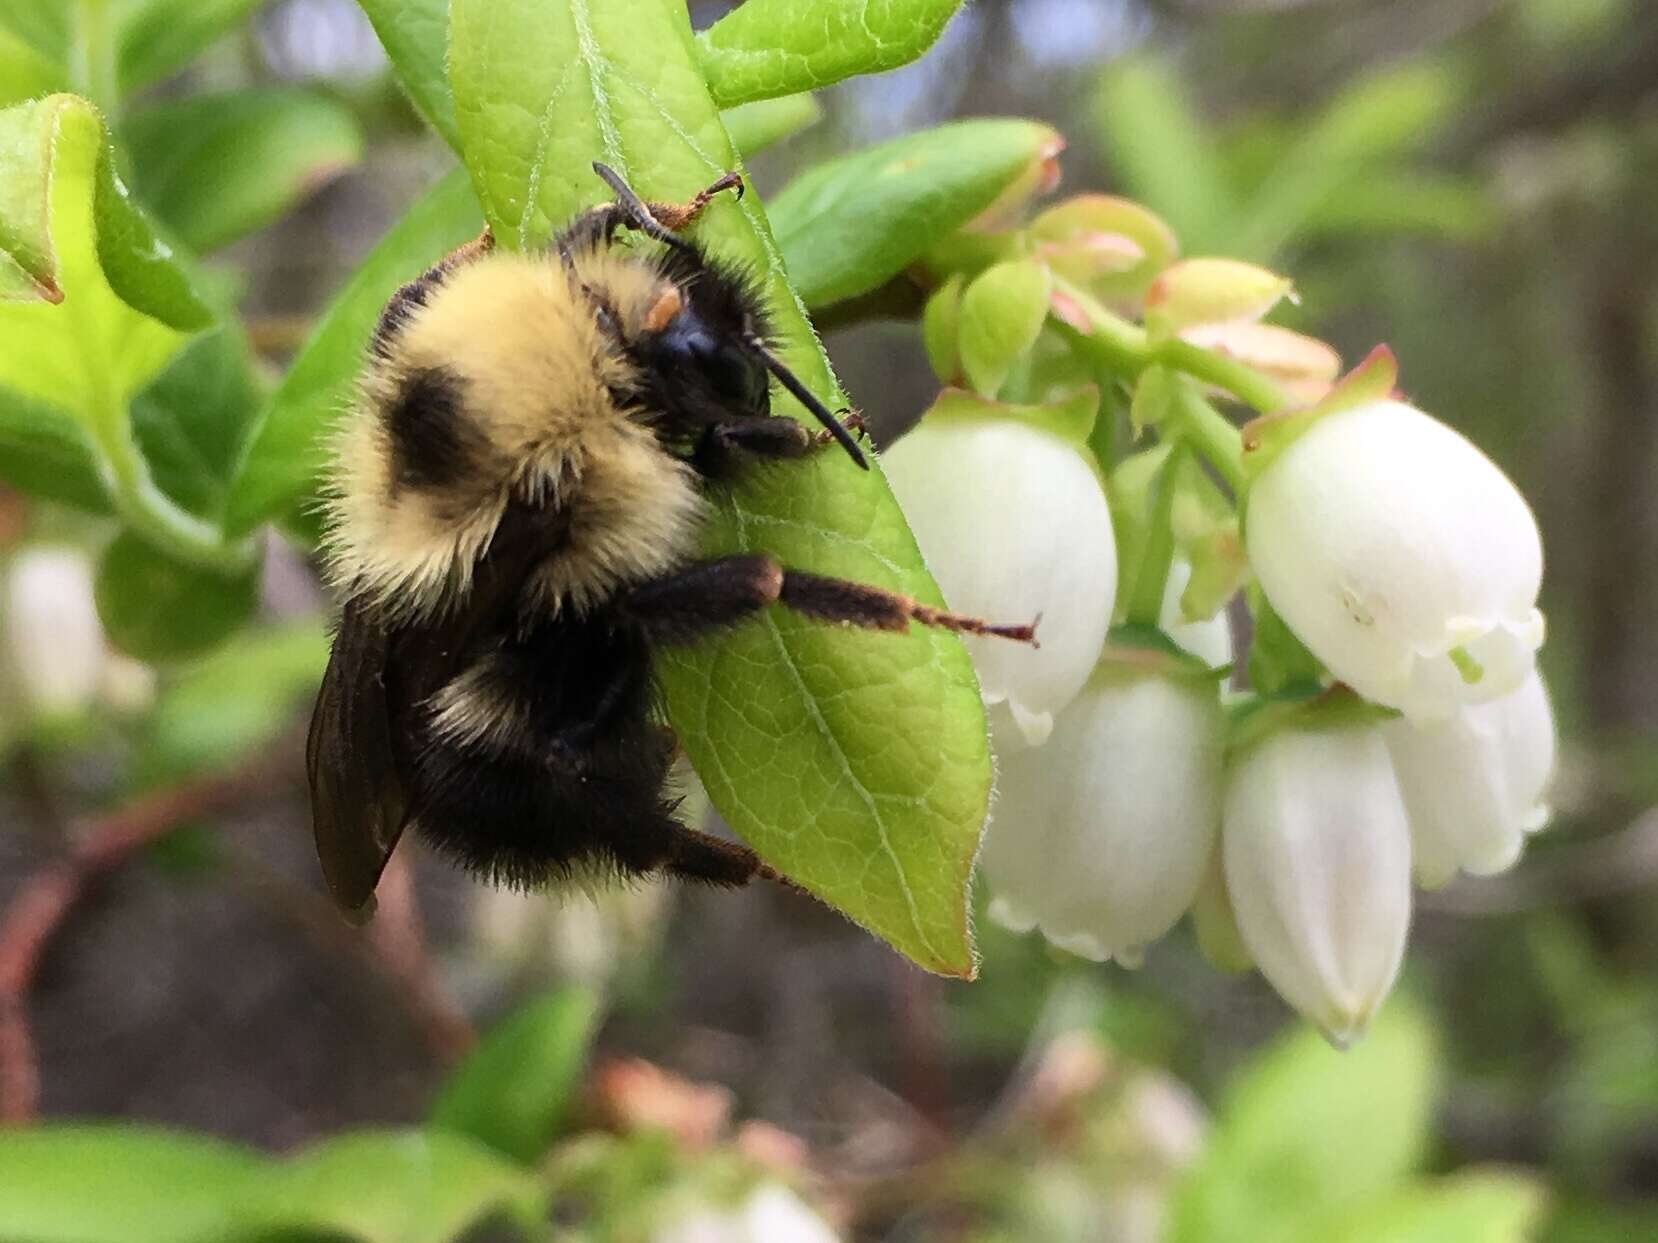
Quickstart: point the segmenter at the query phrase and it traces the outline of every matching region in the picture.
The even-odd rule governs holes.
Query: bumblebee
[[[541,255],[500,252],[486,233],[396,291],[378,319],[356,403],[338,433],[326,498],[325,557],[343,608],[309,733],[307,755],[315,839],[329,889],[342,909],[367,916],[383,866],[410,826],[441,853],[493,882],[528,888],[586,872],[657,874],[734,887],[770,874],[750,850],[680,825],[666,787],[677,744],[657,712],[651,652],[662,645],[691,643],[778,605],[822,621],[890,631],[916,623],[1031,641],[1031,627],[986,625],[874,587],[805,573],[760,553],[701,559],[698,534],[709,495],[755,461],[796,459],[833,444],[868,468],[853,432],[806,389],[773,352],[759,280],[681,235],[714,196],[743,186],[729,173],[683,204],[645,203],[607,166],[593,166],[616,197],[576,218]],[[818,432],[770,412],[772,378],[823,426]],[[637,250],[613,244],[620,229],[649,240]]]

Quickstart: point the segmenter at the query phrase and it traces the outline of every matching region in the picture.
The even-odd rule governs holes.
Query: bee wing
[[[335,902],[348,913],[366,920],[373,912],[374,889],[409,819],[408,795],[400,776],[386,678],[390,637],[357,606],[347,604],[319,694],[308,737],[307,756],[315,840],[325,878]]]

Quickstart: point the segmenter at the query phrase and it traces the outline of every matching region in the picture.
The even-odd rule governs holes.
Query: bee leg
[[[708,426],[699,438],[692,462],[699,473],[709,478],[728,478],[740,467],[747,456],[781,459],[799,458],[808,453],[816,442],[816,437],[795,420],[783,416],[731,420]]]
[[[371,348],[383,358],[387,356],[390,342],[415,310],[423,306],[430,295],[454,270],[492,251],[494,247],[494,237],[487,224],[478,237],[455,249],[415,279],[400,286],[384,306],[371,339]]]
[[[906,631],[911,622],[958,633],[1004,638],[1038,647],[1035,633],[1040,617],[1027,624],[994,624],[985,620],[934,608],[905,595],[865,584],[796,571],[785,572],[778,602],[792,610],[819,620],[877,630]]]
[[[669,844],[671,852],[661,869],[674,877],[721,886],[738,887],[746,884],[757,876],[770,873],[751,850],[739,844],[723,840],[693,829],[680,826],[673,833]]]
[[[759,553],[699,562],[673,574],[640,585],[619,603],[621,611],[659,642],[686,642],[739,623],[773,602],[818,620],[876,630],[904,632],[911,622],[960,633],[1006,638],[1036,646],[1036,621],[1022,625],[993,624],[982,619],[937,609],[904,595],[864,584],[785,569],[773,558]]]
[[[779,598],[785,576],[782,568],[773,558],[762,554],[732,556],[695,563],[674,573],[647,582],[633,589],[617,604],[620,612],[658,642],[686,642],[741,622]]]
[[[675,231],[682,230],[692,223],[712,199],[726,190],[734,190],[737,200],[741,200],[744,193],[744,185],[741,175],[730,170],[698,192],[684,204],[672,204],[653,201],[647,204],[650,213],[658,222]]]

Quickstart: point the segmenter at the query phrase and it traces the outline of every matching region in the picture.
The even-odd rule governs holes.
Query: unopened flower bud
[[[1410,915],[1410,835],[1404,805],[1385,743],[1378,728],[1357,725],[1322,729],[1279,729],[1236,757],[1227,778],[1222,836],[1226,885],[1242,939],[1265,977],[1289,1003],[1318,1025],[1333,1043],[1343,1047],[1360,1035],[1394,984],[1402,957]]]
[[[1519,858],[1526,834],[1544,827],[1550,813],[1543,799],[1555,766],[1556,736],[1548,699],[1541,678],[1534,673],[1519,689],[1491,702],[1466,707],[1448,720],[1420,728],[1400,719],[1383,727],[1410,819],[1413,843],[1413,870],[1418,883],[1429,889],[1445,884],[1459,869],[1479,876],[1504,871]]]
[[[1245,538],[1251,564],[1272,607],[1334,676],[1376,702],[1401,709],[1415,721],[1445,719],[1464,703],[1489,700],[1517,688],[1530,673],[1544,629],[1536,604],[1542,569],[1541,542],[1535,519],[1516,487],[1475,446],[1446,425],[1397,400],[1377,400],[1333,413],[1316,421],[1260,473],[1249,493]]]

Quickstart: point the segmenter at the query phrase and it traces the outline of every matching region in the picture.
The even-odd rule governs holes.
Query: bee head
[[[652,389],[652,403],[680,430],[691,433],[711,423],[740,417],[763,417],[769,413],[769,375],[764,356],[752,346],[758,330],[740,299],[706,279],[687,285],[666,280],[650,304],[631,350]]]

